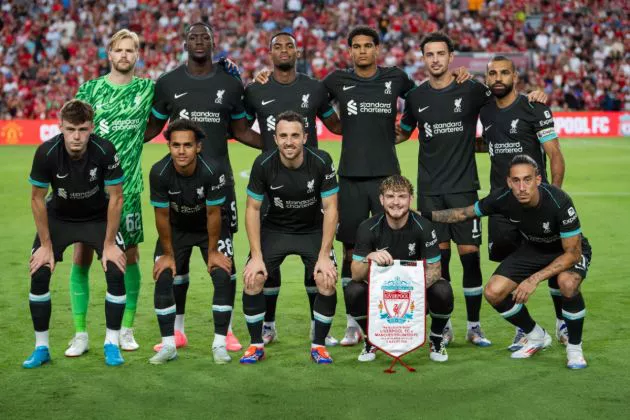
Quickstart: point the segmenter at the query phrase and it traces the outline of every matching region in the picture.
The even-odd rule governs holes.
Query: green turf
[[[62,354],[73,331],[68,292],[71,251],[66,251],[66,262],[57,265],[52,282],[53,308],[51,335],[52,364],[30,372],[19,366],[33,349],[33,332],[27,303],[29,284],[27,262],[35,229],[30,211],[28,178],[34,147],[0,147],[1,184],[0,277],[4,292],[0,293],[0,345],[0,418],[273,418],[476,418],[603,418],[619,416],[628,409],[630,363],[625,352],[630,346],[627,310],[630,300],[627,284],[630,272],[627,261],[628,210],[630,203],[630,139],[565,140],[561,142],[568,166],[565,188],[573,196],[584,230],[593,247],[593,263],[583,290],[588,310],[584,338],[588,369],[574,372],[565,368],[565,350],[558,345],[530,360],[512,361],[506,349],[514,330],[484,302],[481,321],[494,346],[482,350],[464,343],[465,314],[461,284],[461,268],[455,255],[451,264],[457,302],[453,320],[457,339],[449,349],[449,362],[440,365],[429,361],[426,347],[405,358],[418,370],[413,375],[400,368],[395,375],[385,375],[388,360],[381,353],[373,364],[360,364],[355,360],[360,348],[333,348],[334,366],[315,366],[308,360],[308,307],[297,257],[285,262],[277,319],[280,341],[268,347],[268,360],[257,366],[214,366],[211,356],[211,283],[198,254],[193,254],[186,330],[191,343],[175,362],[159,367],[148,365],[152,345],[160,339],[152,304],[151,257],[156,237],[152,211],[148,204],[148,190],[144,194],[145,243],[141,244],[143,283],[136,322],[140,350],[125,354],[126,365],[110,369],[103,364],[102,345],[104,330],[104,276],[96,264],[91,272],[92,296],[88,319],[92,350],[79,359],[67,359]],[[241,223],[243,219],[246,179],[238,175],[249,168],[257,152],[238,144],[229,145],[237,181]],[[530,312],[545,328],[554,329],[553,309],[544,283],[531,299]],[[405,174],[415,180],[417,143],[412,141],[397,148]],[[166,151],[165,145],[148,145],[144,154],[144,174]],[[240,274],[248,248],[243,225],[236,238],[236,265]],[[237,295],[234,331],[244,344],[248,341],[241,306],[241,295]],[[340,297],[333,332],[340,339],[345,326],[344,300]],[[488,157],[477,158],[483,188],[488,189]],[[484,279],[488,278],[493,268],[483,247],[482,256]],[[322,147],[338,158],[339,143],[322,143]]]

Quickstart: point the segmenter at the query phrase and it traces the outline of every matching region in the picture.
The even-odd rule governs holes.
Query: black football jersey
[[[403,98],[416,85],[405,72],[396,67],[378,67],[376,74],[370,78],[362,78],[355,74],[353,70],[337,70],[328,75],[324,81],[330,96],[339,103],[340,118],[342,122],[342,147],[338,175],[346,177],[382,177],[400,173],[399,163],[395,152],[395,126],[397,114],[397,98]]]
[[[265,195],[269,198],[269,209],[262,222],[262,229],[292,233],[304,233],[321,231],[323,227],[323,215],[321,207],[322,199],[337,193],[339,189],[337,182],[334,165],[329,154],[321,149],[314,149],[304,147],[304,163],[298,168],[293,169],[285,167],[282,163],[277,149],[263,153],[257,157],[253,164],[247,190],[247,194],[254,199],[262,201]]]
[[[516,198],[510,189],[506,187],[492,191],[488,196],[478,201],[474,206],[476,215],[480,217],[495,214],[501,214],[519,229],[524,239],[539,247],[544,251],[559,252],[563,251],[561,239],[581,234],[580,222],[575,208],[569,195],[559,188],[546,184],[541,184],[538,188],[540,200],[537,206],[533,208],[524,207]]]
[[[245,90],[244,103],[248,119],[258,121],[260,132],[264,141],[263,151],[271,150],[276,147],[274,137],[277,115],[285,111],[292,111],[300,113],[304,118],[307,141],[306,145],[313,148],[317,148],[318,144],[316,121],[316,117],[323,119],[327,118],[335,112],[329,102],[327,90],[323,83],[301,73],[297,73],[297,77],[295,81],[289,84],[283,84],[276,81],[272,76],[266,84],[255,82],[247,86]]]
[[[530,103],[525,95],[519,95],[513,104],[505,108],[499,108],[494,100],[482,108],[480,117],[483,128],[483,135],[488,145],[491,164],[491,173],[490,178],[491,190],[502,188],[506,186],[506,179],[509,173],[509,166],[514,155],[525,154],[533,158],[538,164],[544,182],[547,182],[546,163],[546,155],[541,144],[558,138],[554,128],[554,121],[551,111],[548,106],[538,103]]]
[[[52,187],[52,192],[47,201],[47,208],[50,215],[61,220],[75,222],[98,220],[107,220],[108,197],[105,190],[106,186],[122,184],[124,177],[119,157],[112,143],[93,134],[89,138],[86,151],[80,159],[71,159],[65,147],[63,134],[59,134],[39,146],[34,157],[29,182],[36,187],[45,188]]]
[[[394,259],[401,260],[418,260],[425,259],[427,263],[436,263],[441,259],[436,232],[431,222],[417,213],[410,211],[407,223],[400,229],[393,229],[388,225],[385,214],[378,214],[362,222],[357,231],[357,238],[353,256],[354,260],[363,261],[371,252],[379,250],[387,250]]]
[[[169,154],[153,165],[150,174],[150,198],[152,206],[159,208],[169,208],[170,223],[180,230],[190,232],[207,232],[207,206],[222,206],[226,199],[225,187],[226,183],[226,176],[218,170],[217,165],[211,158],[198,155],[194,173],[190,176],[183,176],[177,172]]]
[[[418,181],[418,192],[427,195],[439,195],[475,191],[479,189],[479,182],[475,158],[475,145],[476,129],[480,110],[487,103],[494,100],[489,89],[484,85],[473,80],[459,84],[454,81],[448,86],[440,90],[432,88],[427,81],[408,93],[405,104],[405,110],[400,125],[405,131],[411,131],[417,126],[419,130]]]
[[[179,118],[188,119],[197,123],[203,130],[206,137],[203,141],[202,155],[212,157],[222,166],[222,171],[226,171],[230,175],[228,181],[231,185],[231,172],[229,161],[227,142],[230,124],[232,120],[241,119],[246,117],[243,101],[244,89],[240,81],[230,75],[220,66],[215,65],[211,73],[205,76],[193,76],[188,73],[186,64],[182,64],[173,70],[162,75],[156,82],[153,102],[152,113],[156,118],[174,120]]]

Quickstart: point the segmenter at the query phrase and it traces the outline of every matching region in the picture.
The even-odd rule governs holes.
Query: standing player
[[[63,251],[73,243],[83,243],[95,250],[101,259],[107,283],[107,291],[105,301],[106,333],[104,351],[106,364],[114,366],[124,362],[119,349],[119,337],[126,297],[124,284],[125,254],[118,246],[125,247],[118,230],[123,200],[122,185],[124,177],[119,158],[113,145],[109,141],[92,134],[94,113],[89,104],[78,100],[72,100],[65,104],[60,112],[60,134],[38,147],[34,159],[29,181],[32,185],[31,206],[37,230],[30,261],[31,286],[29,296],[29,304],[36,336],[36,349],[22,365],[26,368],[34,368],[50,361],[48,333],[51,315],[50,279],[56,262],[63,261]],[[46,196],[50,185],[53,192],[47,202]]]
[[[487,66],[487,82],[495,98],[481,110],[480,116],[491,162],[491,171],[490,178],[491,192],[504,188],[509,166],[512,158],[518,154],[525,154],[534,159],[540,169],[542,181],[548,182],[546,171],[546,157],[550,159],[551,183],[557,187],[561,187],[565,171],[565,165],[551,111],[547,106],[539,103],[530,103],[525,96],[518,94],[516,87],[518,76],[512,61],[502,56],[495,56]],[[500,262],[520,246],[522,238],[517,227],[501,214],[496,214],[489,217],[488,232],[489,238],[488,242],[490,260]],[[549,289],[554,305],[556,316],[556,337],[564,345],[567,341],[567,327],[562,316],[562,297],[557,278],[549,278]],[[512,344],[509,348],[513,351],[522,347],[523,332],[517,330]]]
[[[303,116],[292,111],[286,111],[277,116],[276,133],[275,137],[277,149],[259,155],[253,164],[247,191],[246,225],[250,247],[250,258],[244,271],[243,309],[252,343],[239,361],[245,364],[256,363],[265,357],[262,331],[265,309],[263,288],[268,272],[276,269],[288,255],[299,255],[307,270],[313,277],[318,290],[313,307],[315,329],[311,349],[311,357],[317,364],[330,364],[332,360],[325,347],[325,340],[333,321],[336,305],[336,286],[337,274],[332,246],[337,219],[337,181],[331,157],[324,151],[303,146],[307,140]],[[270,200],[269,210],[261,222],[260,211],[262,200],[266,193]]]
[[[185,33],[185,47],[188,54],[188,62],[161,76],[156,83],[152,110],[145,134],[145,142],[158,135],[168,119],[188,119],[199,124],[205,135],[203,142],[202,154],[216,159],[222,173],[225,173],[227,190],[224,208],[233,233],[237,231],[238,223],[234,182],[228,154],[227,142],[230,129],[237,140],[256,148],[262,148],[262,142],[259,134],[251,130],[248,126],[242,100],[244,90],[240,81],[226,72],[223,67],[212,64],[212,59],[214,44],[214,34],[212,28],[206,23],[198,22],[191,25]],[[184,333],[184,319],[186,296],[189,284],[189,276],[187,272],[181,272],[174,281],[175,297],[177,304],[177,316],[175,327],[178,338],[178,347],[186,344],[187,340]],[[229,328],[227,349],[231,351],[238,351],[241,347]],[[234,281],[231,287],[234,300],[236,285]]]
[[[496,189],[473,206],[432,212],[430,216],[433,220],[445,223],[456,223],[478,217],[494,214],[500,214],[509,219],[517,226],[524,239],[518,248],[501,262],[486,286],[484,293],[487,301],[509,322],[526,333],[526,337],[521,348],[511,354],[512,358],[526,358],[551,345],[551,337],[532,319],[524,305],[540,283],[547,279],[557,277],[562,299],[562,313],[568,329],[567,368],[580,369],[587,366],[582,349],[582,332],[586,309],[579,287],[586,276],[591,260],[591,248],[586,238],[582,235],[580,222],[571,198],[559,188],[543,183],[538,164],[530,156],[521,154],[514,157],[509,164],[507,181],[508,187]]]
[[[479,183],[475,157],[475,135],[479,113],[482,107],[493,100],[489,89],[484,85],[472,79],[460,84],[456,83],[454,75],[448,69],[454,58],[454,47],[451,39],[443,33],[436,32],[428,35],[421,42],[424,63],[429,75],[428,81],[409,92],[405,102],[405,112],[400,124],[401,132],[397,142],[407,140],[415,127],[419,127],[418,186],[417,208],[424,213],[434,210],[470,205],[478,200]],[[485,347],[491,344],[482,331],[480,324],[480,312],[482,300],[482,276],[480,266],[479,246],[481,242],[481,228],[479,219],[474,219],[465,223],[454,225],[435,224],[438,237],[441,256],[442,276],[450,282],[449,264],[451,256],[451,239],[456,243],[463,270],[463,284],[467,313],[467,340],[478,346]],[[445,344],[453,340],[453,330],[449,322],[445,330]],[[546,94],[533,92],[531,100],[546,100]]]
[[[215,363],[223,364],[232,360],[226,349],[226,338],[233,308],[231,292],[232,254],[231,232],[226,219],[222,224],[221,207],[225,201],[225,176],[208,160],[200,155],[204,133],[197,125],[189,120],[179,119],[170,123],[165,133],[170,153],[152,167],[150,178],[151,190],[151,204],[155,207],[156,225],[159,237],[156,243],[154,277],[156,281],[155,294],[155,308],[162,337],[162,345],[158,353],[149,360],[153,364],[162,364],[177,357],[174,328],[176,307],[173,291],[174,276],[181,272],[188,272],[189,263],[192,250],[195,246],[199,247],[215,288],[212,307],[215,330],[215,335],[212,349]]]
[[[272,37],[270,45],[270,54],[274,67],[267,83],[254,82],[246,87],[244,101],[249,120],[257,119],[263,141],[263,152],[277,148],[274,139],[277,115],[286,110],[292,110],[304,116],[307,144],[310,148],[318,148],[316,121],[317,116],[333,132],[340,134],[341,128],[338,116],[328,101],[328,93],[323,83],[296,71],[296,63],[300,53],[297,48],[295,38],[290,33],[282,32]],[[275,315],[281,282],[280,270],[269,273],[263,292],[265,296],[266,304],[265,320],[263,327],[263,339],[266,345],[276,339]],[[311,272],[305,272],[304,279],[310,305],[311,317],[311,337],[314,331],[314,320],[312,316],[312,308],[317,291],[316,285],[310,283],[313,279]],[[327,346],[337,345],[337,341],[330,335],[327,339]],[[265,215],[268,205],[266,196],[260,214]]]
[[[440,254],[436,232],[430,222],[409,209],[413,198],[413,186],[407,178],[399,175],[394,175],[385,179],[381,184],[379,197],[385,214],[378,214],[362,222],[358,229],[356,246],[354,250],[352,266],[352,282],[346,289],[346,295],[352,316],[367,334],[368,288],[369,261],[382,265],[392,265],[394,260],[426,260],[426,287],[428,308],[432,319],[430,338],[430,359],[437,362],[446,362],[448,358],[443,340],[443,331],[453,309],[453,293],[450,283],[441,277]],[[366,338],[364,349],[357,359],[362,362],[375,360],[375,351]]]
[[[121,329],[120,345],[123,350],[132,351],[139,347],[134,338],[132,326],[134,322],[141,280],[141,275],[138,263],[139,256],[138,245],[144,240],[141,209],[141,194],[143,190],[141,163],[141,156],[143,145],[143,134],[150,111],[153,95],[153,82],[149,79],[138,78],[134,76],[135,65],[138,58],[139,40],[136,33],[124,29],[117,32],[109,41],[108,54],[111,70],[109,74],[87,82],[80,86],[76,97],[90,104],[94,110],[94,132],[112,142],[121,158],[121,166],[125,174],[123,207],[119,230],[125,242],[127,262],[125,274],[125,286],[127,299]],[[80,356],[88,350],[88,336],[86,326],[86,320],[89,301],[89,268],[93,259],[93,249],[79,242],[74,248],[73,265],[71,270],[70,285],[71,302],[75,328],[75,335],[64,355],[71,357]]]

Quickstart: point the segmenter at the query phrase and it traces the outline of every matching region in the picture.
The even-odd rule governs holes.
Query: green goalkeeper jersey
[[[141,154],[143,147],[144,133],[152,104],[154,89],[154,82],[149,79],[134,77],[130,83],[123,85],[116,85],[110,82],[106,75],[86,82],[80,86],[75,98],[88,102],[93,108],[95,113],[94,122],[96,134],[107,139],[113,143],[120,157],[125,179],[123,186],[123,194],[141,193],[143,189],[143,183],[141,165]]]

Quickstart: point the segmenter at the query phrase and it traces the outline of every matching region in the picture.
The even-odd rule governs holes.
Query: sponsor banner
[[[557,112],[553,114],[556,133],[562,138],[585,137],[630,137],[630,112]],[[57,120],[0,120],[0,145],[35,145],[47,140],[60,132]],[[317,119],[317,128],[318,138],[323,141],[338,141],[342,137],[332,133],[323,125],[321,121]],[[440,127],[440,130],[451,131],[458,131],[459,127],[453,126]],[[481,137],[482,129],[481,124],[477,123],[477,135]],[[164,137],[160,135],[153,142],[165,143]],[[417,130],[413,130],[412,139],[417,139]]]
[[[424,261],[400,261],[396,260],[392,266],[381,266],[370,262],[369,273],[368,330],[368,338],[372,344],[387,354],[397,359],[423,345],[425,341],[426,330],[425,315],[426,306]]]

